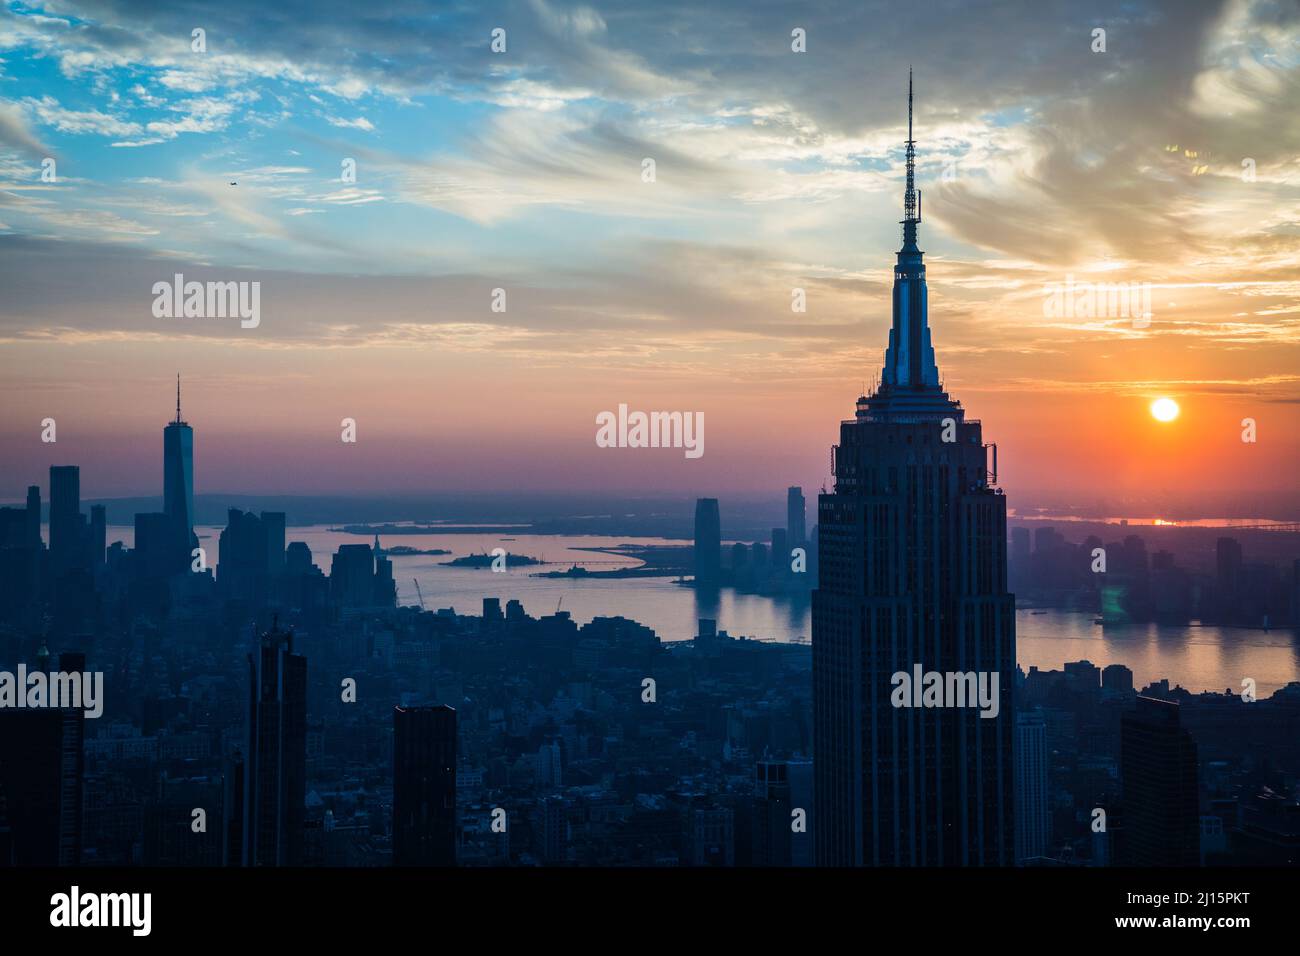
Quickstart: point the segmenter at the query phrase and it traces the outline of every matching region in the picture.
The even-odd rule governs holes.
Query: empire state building
[[[1014,862],[1013,742],[1014,601],[1006,586],[1006,506],[980,428],[942,388],[928,326],[925,266],[917,241],[921,207],[915,184],[911,78],[903,235],[894,272],[891,328],[879,387],[858,399],[854,418],[841,423],[839,444],[833,449],[834,490],[818,499],[819,580],[813,599],[812,629],[815,757],[815,841],[819,866],[882,865],[909,866],[1010,865]],[[992,705],[981,708],[971,699],[975,684],[991,689]],[[927,675],[927,693],[899,687]]]

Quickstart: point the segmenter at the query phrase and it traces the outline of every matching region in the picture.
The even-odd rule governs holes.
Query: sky
[[[915,131],[934,346],[945,386],[999,447],[1000,478],[1013,509],[1077,507],[1198,517],[1300,515],[1300,4],[1287,0],[987,3],[494,3],[176,2],[146,11],[140,3],[76,1],[0,4],[0,499],[16,499],[53,464],[80,464],[84,497],[158,493],[164,424],[173,416],[175,375],[183,376],[184,416],[195,428],[196,493],[365,493],[516,489],[725,496],[829,485],[830,445],[881,365],[890,319],[891,270],[900,240],[908,67],[915,71]],[[704,413],[705,452],[597,447],[596,415],[619,408]],[[155,282],[260,282],[259,321],[155,315]],[[1063,314],[1052,294],[1070,282],[1122,283],[1149,296],[1150,316]],[[1180,403],[1176,421],[1158,423],[1147,409],[1161,395]],[[356,443],[340,441],[343,418],[356,420]],[[44,419],[56,420],[56,442],[42,441]]]

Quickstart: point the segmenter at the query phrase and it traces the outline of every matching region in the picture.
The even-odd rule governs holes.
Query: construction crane
[[[427,611],[418,580],[418,579],[413,578],[413,582],[415,585],[419,602],[422,609]]]

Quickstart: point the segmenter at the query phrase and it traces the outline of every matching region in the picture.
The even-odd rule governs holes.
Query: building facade
[[[1014,601],[1006,586],[1006,504],[990,465],[980,426],[942,389],[928,327],[925,267],[917,242],[921,198],[915,188],[910,86],[903,244],[895,265],[892,324],[881,380],[871,395],[859,398],[854,419],[843,422],[834,455],[834,489],[817,500],[819,568],[812,623],[816,799],[815,828],[818,865],[1009,865],[1014,862],[1013,731]],[[952,684],[951,675],[971,675],[995,691],[990,707],[913,705],[909,694],[898,707],[896,674],[912,675],[917,667]]]

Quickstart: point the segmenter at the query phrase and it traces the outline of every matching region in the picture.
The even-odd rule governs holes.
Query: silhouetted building
[[[371,546],[367,544],[346,544],[340,546],[332,560],[330,574],[331,591],[335,602],[340,607],[354,608],[369,607],[374,603],[375,583],[375,561]]]
[[[171,559],[170,568],[172,573],[182,573],[190,569],[191,553],[195,543],[193,532],[193,430],[181,417],[179,374],[177,380],[177,399],[175,419],[164,428],[164,511],[168,520]]]
[[[1196,866],[1200,864],[1197,748],[1189,732],[1180,726],[1180,711],[1177,702],[1138,696],[1136,710],[1121,716],[1120,776],[1122,781],[1125,831],[1123,864],[1135,866]]]
[[[307,671],[306,658],[293,652],[293,633],[274,629],[261,635],[253,652],[249,654],[250,688],[242,822],[244,833],[243,864],[249,866],[295,866],[303,863],[306,768],[306,711]]]
[[[818,498],[819,585],[813,596],[812,631],[817,848],[819,865],[1010,865],[1014,860],[1013,727],[1012,687],[1015,666],[1014,601],[1006,586],[1006,504],[990,473],[979,421],[967,420],[963,409],[942,390],[927,323],[925,267],[916,241],[920,202],[915,190],[909,90],[909,131],[903,243],[894,272],[893,318],[880,386],[858,400],[855,419],[843,422],[833,460],[834,492]],[[997,716],[985,717],[973,700],[962,706],[893,706],[894,674],[912,676],[914,670],[969,676],[996,690]]]
[[[1243,553],[1241,545],[1235,538],[1219,537],[1216,543],[1216,582],[1221,598],[1230,601],[1235,599],[1239,590],[1243,560]]]
[[[783,761],[758,761],[755,770],[751,856],[752,866],[786,867],[791,865],[792,838],[791,789],[787,764]]]
[[[1075,690],[1087,693],[1093,693],[1100,686],[1101,678],[1101,670],[1089,661],[1082,660],[1073,662],[1066,662],[1063,666],[1063,671],[1066,676],[1067,681]]]
[[[28,630],[39,627],[41,614],[43,547],[40,536],[40,515],[39,490],[33,487],[29,489],[26,508],[0,508],[0,622],[8,622]],[[35,515],[35,530],[33,534],[33,515]]]
[[[720,520],[718,500],[713,498],[702,498],[697,500],[695,518],[695,542],[694,546],[695,578],[697,586],[715,587],[720,583],[721,571],[721,541]]]
[[[225,596],[259,604],[272,594],[272,579],[288,571],[292,574],[313,576],[310,550],[304,543],[296,542],[286,548],[285,541],[286,515],[282,512],[262,512],[259,516],[236,509],[229,509],[227,525],[220,535],[217,579]],[[305,600],[302,594],[291,596],[295,602]],[[360,547],[370,551],[367,545],[343,547]]]
[[[696,808],[691,813],[691,841],[690,861],[693,866],[733,866],[735,862],[735,817],[732,808]]]
[[[171,522],[164,513],[136,513],[135,518],[134,541],[133,551],[137,575],[144,578],[161,579],[166,578],[170,571],[170,560],[172,553]]]
[[[771,544],[774,568],[777,573],[782,573],[789,570],[791,563],[791,549],[786,534],[786,528],[773,528],[771,534]]]
[[[84,517],[80,511],[79,466],[50,466],[50,540],[49,545],[51,565],[56,576],[71,569],[83,567],[85,563]]]
[[[151,513],[136,513],[134,517],[134,545],[132,552],[131,604],[133,611],[157,618],[165,614],[169,599],[167,580],[174,571],[175,552],[172,522],[163,512]]]
[[[41,535],[41,505],[40,490],[38,485],[30,485],[27,490],[26,508],[27,514],[28,540],[29,546],[38,550],[43,546]]]
[[[1011,528],[1011,559],[1028,561],[1031,556],[1031,539],[1029,529],[1022,527]]]
[[[1045,856],[1050,838],[1051,810],[1049,799],[1047,765],[1048,758],[1044,723],[1040,714],[1018,714],[1016,721],[1016,765],[1015,772],[1016,830],[1017,862]]]
[[[1102,684],[1103,690],[1119,694],[1127,694],[1133,692],[1133,674],[1129,668],[1121,664],[1112,664],[1106,666],[1102,671]]]
[[[806,547],[807,543],[806,520],[806,503],[801,488],[797,486],[790,486],[787,491],[787,541],[790,548]]]
[[[399,866],[454,866],[456,861],[456,714],[452,707],[440,706],[399,708],[394,709],[393,864]]]
[[[262,512],[261,516],[266,542],[266,562],[268,573],[276,576],[284,570],[286,558],[286,516],[284,512]]]
[[[543,862],[550,864],[562,863],[566,860],[569,838],[567,808],[565,800],[559,796],[547,796],[538,801],[537,828],[537,850]]]
[[[96,504],[91,507],[91,513],[89,531],[89,552],[90,564],[92,568],[97,568],[104,563],[106,548],[106,531],[107,523],[105,506]]]
[[[1295,866],[1300,864],[1300,803],[1265,786],[1244,802],[1241,808],[1241,824],[1228,835],[1234,852],[1233,862],[1240,865],[1280,866]]]
[[[1217,620],[1225,622],[1237,622],[1244,618],[1253,618],[1264,611],[1262,607],[1250,608],[1250,574],[1243,562],[1243,551],[1241,543],[1236,539],[1228,537],[1219,537],[1216,542],[1215,584],[1214,588],[1215,600],[1212,606],[1212,612]]]
[[[8,864],[38,866],[75,865],[81,862],[84,712],[71,709],[8,709],[0,710],[0,791],[4,796],[6,821],[10,832],[9,858],[0,858],[0,866]]]

